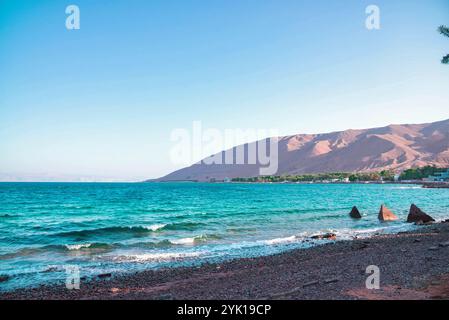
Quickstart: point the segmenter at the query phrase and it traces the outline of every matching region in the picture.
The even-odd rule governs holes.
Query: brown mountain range
[[[449,167],[449,120],[431,123],[419,124],[391,125],[379,128],[351,130],[321,134],[302,134],[280,137],[278,148],[278,169],[276,175],[335,172],[365,172],[387,170],[401,171],[405,169],[427,165],[435,165],[441,167]],[[221,165],[217,164],[209,165],[200,162],[191,166],[176,171],[156,180],[157,181],[178,181],[182,180],[209,181],[213,179],[221,180],[225,178],[244,177],[253,177],[259,175],[259,165],[225,164]],[[249,145],[245,145],[246,151]]]

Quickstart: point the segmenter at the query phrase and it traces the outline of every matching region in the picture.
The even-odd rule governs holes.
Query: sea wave
[[[155,213],[170,213],[182,211],[181,209],[173,208],[138,208],[140,209],[136,209],[134,210],[138,212]]]
[[[83,238],[92,237],[100,235],[128,234],[133,235],[137,235],[166,230],[174,231],[183,230],[188,231],[192,231],[198,229],[205,224],[198,222],[179,222],[181,223],[160,224],[156,224],[148,226],[116,226],[100,228],[92,229],[88,229],[72,231],[62,232],[54,234],[54,236],[63,237],[72,237]]]
[[[278,213],[276,214],[283,213],[312,213],[329,212],[329,208],[315,208],[308,207],[304,208],[280,208],[270,209],[262,211],[262,213]],[[342,210],[346,210],[349,208],[347,207],[339,206],[341,207],[336,207],[332,209],[335,211]]]
[[[106,250],[110,250],[121,247],[122,246],[118,243],[84,243],[80,244],[68,244],[64,245],[65,249],[66,249],[70,251],[85,250],[87,249],[92,250],[99,249]],[[62,247],[63,246],[58,246],[58,247]]]
[[[84,243],[82,244],[68,244],[64,245],[65,248],[70,251],[74,251],[88,249],[102,249],[104,250],[117,248],[121,246],[120,244],[114,243],[110,244],[104,243]],[[63,246],[58,246],[59,249]]]
[[[19,217],[19,215],[7,214],[0,214],[0,218],[10,218]]]
[[[197,244],[211,240],[218,240],[222,238],[222,236],[218,234],[203,234],[205,235],[200,235],[192,237],[183,238],[171,240],[169,240],[171,244],[180,245],[190,245]]]
[[[30,248],[23,248],[17,251],[13,252],[7,253],[0,255],[0,261],[3,260],[13,259],[19,257],[25,257],[40,253],[44,251],[45,250],[41,248],[43,247],[34,247]]]
[[[163,230],[167,230],[174,231],[181,230],[192,231],[204,226],[205,226],[205,224],[200,222],[179,222],[177,223],[172,223],[168,224],[161,229]]]
[[[226,232],[233,233],[245,233],[256,232],[257,230],[257,228],[255,227],[228,227],[226,230]]]
[[[195,238],[193,237],[189,238],[184,238],[175,240],[171,240],[170,242],[177,245],[191,245],[195,243]]]
[[[54,245],[49,245],[37,247],[32,247],[22,248],[14,252],[7,253],[0,255],[0,260],[5,260],[36,255],[44,253],[55,252],[61,252],[59,253],[81,250],[92,250],[96,249],[109,250],[116,248],[120,246],[119,244],[95,243],[85,243],[83,244],[76,244]]]
[[[69,250],[79,250],[83,248],[88,248],[92,245],[89,243],[85,244],[78,244],[68,245],[68,244],[64,246]]]
[[[87,243],[71,243],[60,245],[49,245],[37,247],[32,247],[22,248],[14,252],[7,253],[0,255],[0,260],[6,260],[21,257],[31,256],[51,252],[61,252],[59,253],[81,251],[87,253],[91,252],[106,251],[111,251],[115,249],[130,249],[134,248],[155,249],[167,248],[181,246],[196,245],[211,240],[221,239],[221,236],[216,234],[207,234],[198,236],[175,239],[163,239],[159,241],[155,241],[137,242],[129,244],[119,243],[86,242]]]
[[[166,224],[154,224],[149,226],[143,227],[154,232],[164,228],[164,227],[168,225]]]

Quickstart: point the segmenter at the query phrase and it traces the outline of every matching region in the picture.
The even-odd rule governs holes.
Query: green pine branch
[[[447,37],[449,37],[449,28],[443,25],[439,27],[438,30],[441,34]],[[441,61],[444,64],[449,64],[449,55],[447,55],[443,57]]]
[[[441,62],[444,64],[449,64],[449,54],[444,57],[443,58]]]
[[[449,28],[443,25],[439,27],[438,30],[442,35],[449,37]]]

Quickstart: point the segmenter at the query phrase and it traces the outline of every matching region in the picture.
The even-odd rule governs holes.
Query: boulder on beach
[[[362,217],[357,207],[355,206],[354,206],[351,211],[350,213],[350,217],[356,219],[361,219]]]
[[[414,204],[412,204],[410,208],[409,214],[407,218],[407,223],[420,222],[425,223],[434,222],[435,220],[430,216],[424,212],[418,207]]]
[[[380,221],[393,221],[398,220],[398,217],[394,214],[384,205],[382,205],[380,209],[380,211],[378,217]]]

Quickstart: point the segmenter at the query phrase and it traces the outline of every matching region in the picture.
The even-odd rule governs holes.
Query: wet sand
[[[199,267],[168,269],[155,271],[151,270],[127,275],[113,274],[99,279],[82,282],[80,290],[67,290],[65,284],[26,289],[0,294],[0,299],[245,299],[344,299],[449,299],[449,223],[439,223],[428,226],[423,226],[414,231],[392,235],[380,235],[367,239],[347,241],[339,241],[307,249],[299,249],[271,256],[235,260],[218,264],[205,264]],[[367,277],[366,268],[372,264],[380,268],[380,290],[367,290],[365,284]]]

